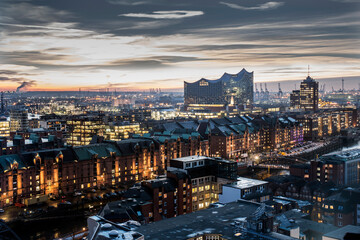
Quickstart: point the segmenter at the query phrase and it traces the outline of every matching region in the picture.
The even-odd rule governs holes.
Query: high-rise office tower
[[[28,113],[27,109],[21,106],[19,106],[12,109],[11,108],[10,115],[10,131],[13,132],[20,130],[20,131],[24,131],[28,130],[29,126]]]
[[[319,84],[314,79],[309,76],[304,80],[302,81],[300,86],[300,90],[294,90],[290,96],[290,106],[294,108],[301,108],[305,110],[306,111],[314,111],[318,110],[319,93]]]
[[[318,92],[319,84],[314,79],[309,76],[301,83],[300,88],[300,106],[306,110],[310,111],[314,111],[318,110],[318,103],[319,97]]]
[[[10,122],[4,117],[0,117],[0,137],[9,137],[10,135]]]

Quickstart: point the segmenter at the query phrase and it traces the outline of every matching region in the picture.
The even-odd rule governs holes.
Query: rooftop
[[[208,159],[210,158],[206,156],[192,155],[194,156],[190,156],[178,158],[173,159],[173,160],[185,162],[190,161],[203,160]]]
[[[330,154],[329,154],[324,155],[320,158],[326,160],[330,160],[345,161],[343,162],[359,159],[360,161],[360,148],[356,148],[358,149],[353,149],[345,151],[341,151]]]
[[[226,185],[227,186],[240,189],[245,189],[261,185],[266,184],[269,182],[254,179],[241,177],[238,177],[236,181],[230,184]]]
[[[332,225],[317,222],[304,218],[308,215],[304,213],[297,209],[294,209],[277,216],[276,219],[281,223],[286,225],[286,223],[282,221],[285,215],[286,219],[291,219],[295,222],[293,223],[297,225],[300,227],[300,231],[304,233],[309,231],[323,234],[328,233],[337,229],[339,229],[338,228]]]
[[[360,226],[348,225],[346,226],[341,228],[334,231],[328,233],[323,236],[326,237],[336,239],[344,239],[344,236],[348,233],[353,233],[360,234]]]
[[[117,240],[132,240],[143,239],[141,234],[137,233],[122,225],[117,225],[110,222],[98,216],[93,216],[89,218],[88,222],[96,223],[97,225],[95,228],[90,230],[95,230],[94,232],[90,232],[89,235],[88,239],[91,240],[104,240],[108,239]],[[89,228],[94,226],[89,226]]]
[[[243,68],[239,73],[235,74],[224,73],[219,79],[214,80],[210,80],[203,78],[195,82],[196,83],[200,81],[206,81],[210,83],[227,82],[228,82],[232,79],[236,79],[234,80],[238,81],[243,78],[245,74],[248,75],[252,75],[253,73],[252,71],[251,73],[247,71]],[[191,83],[186,82],[186,83],[191,84]]]
[[[214,207],[188,214],[178,216],[175,218],[168,219],[142,226],[135,230],[144,235],[145,239],[160,240],[173,239],[171,240],[181,239],[181,240],[189,238],[195,233],[207,232],[210,233],[222,234],[225,239],[240,239],[238,238],[234,238],[235,229],[233,225],[236,220],[240,218],[244,218],[249,216],[259,208],[260,204],[242,200],[226,204],[216,208]],[[266,207],[266,211],[271,212],[274,210],[270,207]]]

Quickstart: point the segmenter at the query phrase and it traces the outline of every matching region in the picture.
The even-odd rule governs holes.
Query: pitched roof
[[[121,153],[113,144],[107,143],[101,143],[99,144],[93,144],[84,146],[74,147],[73,148],[74,151],[79,161],[86,160],[90,159],[95,155],[100,158],[103,158],[110,157],[112,152],[119,156],[121,155]]]
[[[4,172],[8,171],[12,169],[12,165],[16,163],[18,164],[18,169],[22,168],[26,168],[27,166],[26,162],[25,162],[16,154],[11,154],[13,155],[8,155],[0,156],[0,172]]]

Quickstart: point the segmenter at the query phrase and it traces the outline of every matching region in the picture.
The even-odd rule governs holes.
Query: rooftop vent
[[[109,232],[109,236],[112,238],[117,238],[119,235],[118,231],[114,230],[113,230]]]
[[[112,225],[109,223],[105,223],[104,226],[103,224],[101,228],[105,230],[107,229],[111,229]]]

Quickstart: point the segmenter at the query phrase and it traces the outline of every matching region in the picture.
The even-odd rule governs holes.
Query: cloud
[[[32,87],[37,85],[36,81],[35,80],[31,80],[23,78],[6,77],[0,76],[0,82],[13,82],[18,83],[21,85],[19,86],[26,87]]]
[[[67,55],[63,54],[52,54],[45,52],[46,50],[44,51],[16,51],[8,52],[0,51],[1,56],[5,58],[6,60],[7,61],[13,63],[11,64],[27,65],[30,63],[47,63],[47,64],[51,63],[56,64],[60,62],[61,61],[66,61],[71,62],[74,56]]]
[[[220,4],[222,4],[234,9],[245,10],[266,10],[275,9],[285,4],[283,3],[285,2],[267,2],[254,7],[249,7],[241,6],[237,4],[224,2],[220,2]]]
[[[155,11],[151,13],[130,13],[118,15],[121,16],[132,17],[139,18],[143,18],[162,19],[178,19],[191,17],[203,15],[205,13],[201,11],[194,11],[178,10],[174,10],[172,11]]]
[[[331,0],[335,2],[350,3],[360,3],[360,0]]]
[[[109,0],[107,1],[111,4],[120,5],[124,5],[135,6],[140,5],[149,4],[152,2],[150,1],[143,0],[143,1],[127,0]]]
[[[40,23],[44,23],[53,22],[59,19],[67,18],[71,16],[69,12],[62,10],[56,10],[47,6],[38,6],[28,3],[22,2],[24,3],[9,4],[2,8],[2,13],[8,20],[12,20],[16,22],[23,22]]]
[[[0,75],[18,75],[19,73],[15,71],[9,70],[0,70]]]
[[[43,25],[22,24],[20,24],[4,23],[0,22],[0,25],[8,26],[12,27],[25,28],[45,29],[50,30],[68,30],[67,26],[68,27],[76,25],[73,23],[51,23],[47,25],[43,26]]]
[[[152,57],[136,59],[122,59],[116,60],[102,65],[100,66],[104,68],[109,67],[113,68],[114,67],[128,69],[150,69],[164,67],[169,67],[175,64],[183,62],[202,61],[209,60],[211,59],[201,59],[196,57],[176,56],[152,56]]]
[[[19,86],[24,80],[35,79],[38,83],[37,89],[41,87],[54,89],[63,87],[67,89],[102,84],[109,87],[134,86],[144,88],[148,86],[182,86],[183,80],[217,77],[223,71],[234,72],[243,67],[256,72],[256,81],[293,79],[302,78],[301,70],[286,70],[275,72],[270,69],[288,66],[299,67],[310,63],[318,73],[322,68],[327,70],[313,77],[338,76],[338,69],[347,69],[346,75],[360,75],[358,60],[360,56],[358,26],[360,22],[358,9],[348,2],[356,0],[319,0],[315,3],[310,0],[300,2],[279,0],[245,1],[226,0],[212,1],[205,0],[191,1],[141,0],[108,0],[105,4],[98,1],[76,0],[31,1],[17,9],[17,4],[7,0],[0,3],[0,50],[0,76],[8,85]],[[161,81],[175,76],[177,79]],[[87,11],[81,11],[85,3]],[[105,76],[111,75],[111,80]]]

